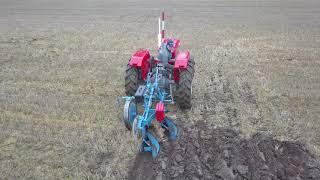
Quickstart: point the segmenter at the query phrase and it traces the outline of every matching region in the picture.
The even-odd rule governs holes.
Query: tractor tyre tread
[[[192,96],[192,83],[194,72],[194,67],[195,63],[193,57],[191,56],[190,60],[189,60],[187,69],[182,71],[181,70],[179,84],[176,93],[176,100],[178,104],[181,109],[190,109],[192,106],[191,102]]]
[[[134,96],[135,93],[139,86],[138,80],[139,74],[138,69],[129,65],[127,65],[127,68],[125,74],[125,92],[127,96]]]

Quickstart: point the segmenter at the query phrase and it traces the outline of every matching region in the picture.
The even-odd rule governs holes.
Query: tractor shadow
[[[157,159],[153,159],[150,154],[145,153],[137,155],[133,166],[128,175],[128,179],[320,179],[320,161],[313,155],[308,150],[303,143],[287,141],[278,141],[271,137],[260,134],[256,134],[249,138],[240,137],[240,133],[233,130],[224,128],[208,129],[203,122],[199,122],[193,127],[184,127],[180,125],[180,132],[177,141],[166,141],[161,143],[161,150]]]

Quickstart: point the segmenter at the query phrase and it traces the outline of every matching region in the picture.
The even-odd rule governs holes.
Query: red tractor
[[[188,50],[184,51],[179,51],[180,40],[175,38],[164,38],[164,13],[162,12],[159,21],[158,50],[157,56],[152,56],[149,50],[145,49],[141,49],[135,52],[131,57],[127,65],[126,73],[125,78],[125,91],[127,96],[134,96],[137,92],[140,85],[144,85],[146,82],[148,74],[159,64],[164,64],[166,77],[166,82],[163,83],[170,94],[173,102],[175,101],[181,109],[190,109],[192,105],[191,103],[192,93],[192,83],[194,72],[195,62],[193,58]]]

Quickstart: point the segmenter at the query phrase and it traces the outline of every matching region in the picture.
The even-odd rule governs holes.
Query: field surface
[[[0,179],[154,179],[320,179],[320,0],[315,0],[197,0],[128,0],[124,1],[108,0],[27,0],[1,0],[0,6]],[[196,71],[193,83],[193,108],[186,112],[172,106],[170,113],[180,128],[179,138],[176,142],[161,141],[161,152],[158,159],[154,160],[147,155],[137,154],[130,131],[126,130],[121,119],[122,108],[115,99],[124,95],[124,71],[131,54],[139,48],[148,48],[155,52],[157,40],[157,17],[163,9],[167,13],[166,25],[167,35],[182,39],[182,49],[189,49],[195,58]]]

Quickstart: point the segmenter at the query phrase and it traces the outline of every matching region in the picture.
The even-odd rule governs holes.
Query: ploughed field
[[[61,1],[38,0],[20,1],[5,0],[0,2],[0,171],[1,178],[42,178],[144,179],[242,179],[320,179],[320,30],[320,2],[316,0],[236,1],[192,1],[188,0],[170,1],[135,0],[131,1]],[[161,138],[161,153],[155,161],[146,154],[137,154],[131,133],[127,131],[121,119],[122,108],[115,99],[124,95],[124,71],[131,54],[139,48],[149,48],[155,53],[157,42],[157,18],[163,9],[166,13],[166,35],[178,38],[182,41],[182,49],[189,49],[196,60],[196,70],[193,82],[193,108],[186,112],[172,105],[170,114],[176,121],[180,130],[178,140],[173,143]]]

